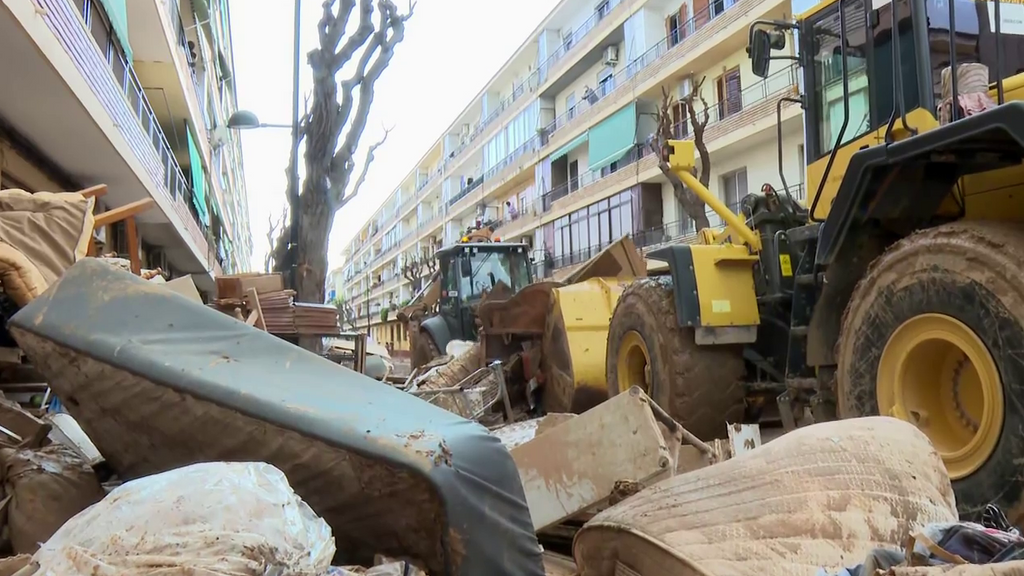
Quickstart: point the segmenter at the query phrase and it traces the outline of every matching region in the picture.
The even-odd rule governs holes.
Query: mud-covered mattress
[[[375,553],[420,559],[432,574],[543,575],[540,552],[517,471],[509,452],[481,426],[310,353],[220,313],[98,261],[86,258],[11,319],[10,326],[16,340],[118,474],[127,480],[201,461],[264,461],[283,469],[297,493],[331,525],[343,563],[367,563]]]

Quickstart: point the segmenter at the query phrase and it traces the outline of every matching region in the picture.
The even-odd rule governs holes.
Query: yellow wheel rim
[[[649,392],[650,366],[650,356],[646,344],[640,334],[635,331],[629,331],[624,335],[619,347],[617,357],[617,375],[618,391],[622,393],[627,392],[631,386],[636,385],[646,392]]]
[[[876,390],[880,414],[892,416],[912,423],[927,435],[942,457],[950,477],[955,480],[968,476],[982,466],[992,454],[1001,434],[1004,416],[1003,391],[998,369],[987,348],[974,331],[958,320],[942,314],[923,314],[904,322],[891,336],[883,351],[878,368]]]

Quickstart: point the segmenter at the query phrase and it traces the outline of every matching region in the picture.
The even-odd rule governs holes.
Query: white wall
[[[623,44],[624,48],[621,54],[620,58],[626,65],[642,56],[665,37],[666,31],[664,8],[645,5],[642,9],[630,16],[624,24],[624,32],[625,40]]]

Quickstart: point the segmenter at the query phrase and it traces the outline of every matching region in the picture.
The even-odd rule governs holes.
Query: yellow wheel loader
[[[776,419],[790,429],[804,421],[883,414],[910,421],[933,441],[953,481],[959,509],[964,518],[976,518],[990,502],[1004,508],[1015,523],[1024,519],[1022,503],[1024,444],[1024,101],[1024,30],[1011,15],[1018,4],[956,0],[829,0],[811,8],[794,22],[758,21],[750,27],[748,52],[754,73],[764,78],[775,60],[795,60],[802,70],[802,94],[793,100],[804,110],[807,209],[783,194],[748,197],[738,218],[689,174],[694,162],[691,142],[670,142],[666,154],[675,172],[728,223],[722,232],[706,231],[697,246],[674,246],[647,257],[669,262],[670,277],[636,282],[622,293],[609,327],[606,380],[613,394],[637,384],[669,409],[730,411],[738,396],[746,399],[747,418]],[[782,130],[779,126],[780,174],[784,185]]]

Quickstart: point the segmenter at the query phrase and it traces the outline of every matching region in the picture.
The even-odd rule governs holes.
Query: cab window
[[[529,283],[528,261],[525,253],[476,249],[470,249],[462,256],[468,260],[468,264],[460,273],[460,284],[461,296],[465,299],[476,298],[480,296],[486,291],[491,291],[500,281],[510,288],[513,292],[517,292]],[[461,274],[468,271],[468,275]]]
[[[871,128],[870,107],[870,90],[867,63],[868,24],[865,0],[848,0],[844,7],[845,47],[840,44],[840,23],[838,2],[833,8],[826,9],[811,27],[811,40],[813,51],[813,85],[816,116],[819,120],[815,158],[819,158],[829,153],[842,135],[841,145],[851,141],[867,132]],[[846,113],[843,85],[843,67],[844,59],[848,81],[848,117]]]

